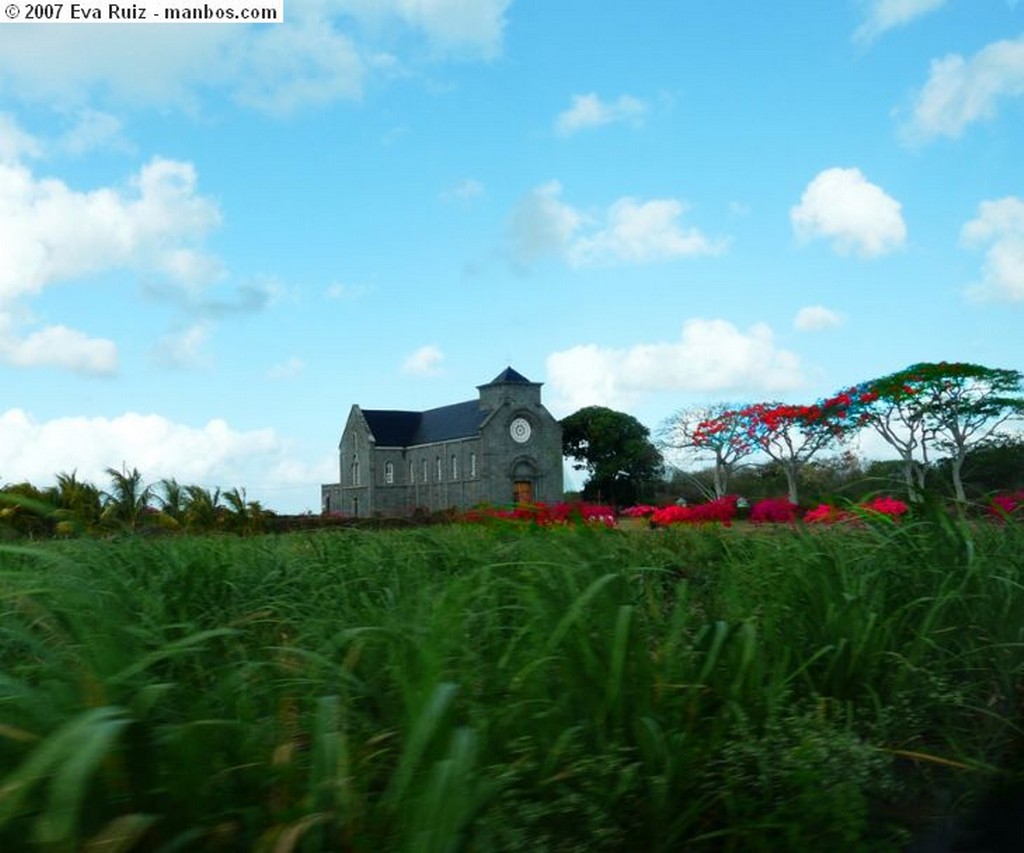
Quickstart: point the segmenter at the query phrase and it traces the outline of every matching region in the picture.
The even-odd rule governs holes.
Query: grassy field
[[[215,851],[899,850],[943,816],[963,813],[1022,778],[1024,676],[1024,529],[1019,525],[964,524],[937,517],[849,529],[681,529],[629,532],[598,527],[455,526],[372,532],[355,530],[244,539],[179,537],[58,542],[0,550],[0,849]]]

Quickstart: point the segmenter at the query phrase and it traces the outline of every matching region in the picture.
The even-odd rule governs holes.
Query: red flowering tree
[[[708,456],[713,460],[713,483],[714,497],[719,500],[727,495],[730,475],[739,461],[757,450],[757,444],[750,438],[746,420],[742,415],[743,407],[721,403],[704,409],[680,410],[662,425],[659,435],[662,447],[668,450],[691,451]]]
[[[775,402],[755,404],[744,408],[739,414],[743,421],[746,434],[753,444],[781,467],[786,477],[789,501],[795,505],[798,501],[798,478],[800,470],[819,452],[845,438],[856,419],[851,410],[853,400],[844,393],[811,405],[792,405]]]

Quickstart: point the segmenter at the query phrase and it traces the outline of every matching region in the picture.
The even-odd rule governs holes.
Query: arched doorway
[[[531,458],[521,457],[513,462],[510,471],[510,476],[512,487],[512,499],[515,504],[528,504],[535,502],[536,488],[538,477],[538,468]]]

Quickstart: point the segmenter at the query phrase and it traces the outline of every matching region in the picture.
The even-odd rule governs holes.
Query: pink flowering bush
[[[750,519],[754,523],[794,523],[799,515],[799,506],[784,497],[761,500],[751,508]]]

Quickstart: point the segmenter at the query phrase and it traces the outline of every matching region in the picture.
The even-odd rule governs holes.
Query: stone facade
[[[401,516],[419,509],[431,511],[472,506],[483,503],[504,505],[516,502],[553,502],[563,499],[561,427],[541,402],[541,383],[533,383],[509,367],[491,381],[478,387],[478,399],[420,412],[385,410],[364,410],[353,404],[339,443],[339,483],[322,485],[322,511],[354,516]]]

